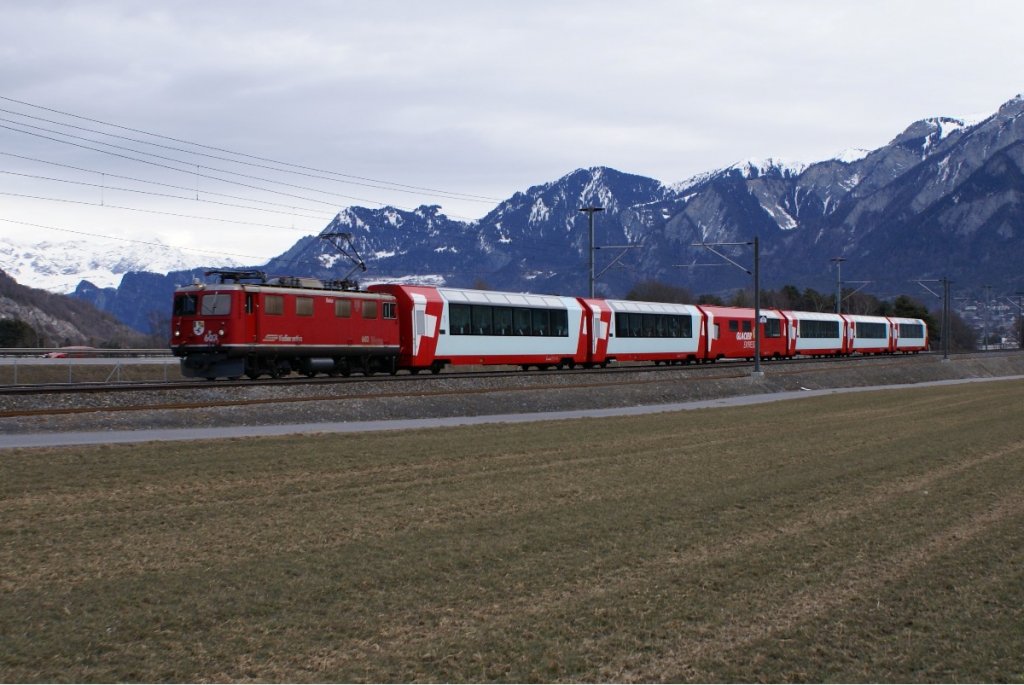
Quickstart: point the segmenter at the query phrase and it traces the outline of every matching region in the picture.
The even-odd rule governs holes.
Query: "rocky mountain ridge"
[[[744,242],[759,236],[763,286],[834,287],[833,259],[844,258],[842,274],[847,285],[865,284],[880,297],[917,291],[914,280],[949,276],[962,292],[990,283],[1009,293],[1024,289],[1020,265],[1024,260],[1024,98],[1015,97],[986,119],[974,124],[942,116],[915,122],[879,149],[806,165],[764,160],[744,162],[673,185],[604,167],[578,169],[559,179],[517,193],[477,221],[466,223],[446,217],[437,206],[422,206],[412,211],[348,207],[324,231],[349,233],[369,267],[363,281],[409,280],[520,291],[586,294],[588,287],[588,218],[579,208],[597,205],[605,210],[595,215],[597,293],[620,297],[638,282],[655,279],[703,293],[725,293],[750,286],[750,277],[694,244]],[[155,312],[165,309],[173,286],[201,275],[201,269],[160,276],[128,273],[116,290],[82,283],[76,293],[143,331]],[[349,270],[329,243],[310,235],[259,269],[272,273],[338,278]],[[729,248],[736,262],[751,264],[749,248]]]

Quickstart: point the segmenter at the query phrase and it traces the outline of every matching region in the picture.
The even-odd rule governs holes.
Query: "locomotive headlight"
[[[225,333],[224,329],[219,329],[218,331],[218,335],[223,336]]]
[[[176,337],[180,337],[180,332],[179,330],[175,330],[174,332],[174,336]]]

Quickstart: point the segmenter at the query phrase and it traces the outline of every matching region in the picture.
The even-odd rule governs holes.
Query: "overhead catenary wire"
[[[264,228],[297,231],[304,233],[309,233],[309,231],[293,227],[268,224],[261,224],[255,222],[214,217],[205,217],[180,213],[115,205],[105,202],[91,202],[83,200],[77,200],[62,198],[54,198],[25,194],[0,191],[0,195],[72,204],[76,204],[160,215],[178,218],[184,218]]]
[[[373,187],[381,189],[396,190],[404,189],[410,192],[429,193],[436,196],[470,201],[491,202],[502,202],[500,198],[491,197],[399,183],[311,167],[240,152],[143,130],[71,113],[0,95],[1,100],[69,117],[139,134],[249,159],[331,176],[335,179],[352,179],[362,182],[379,184]],[[179,150],[181,149],[117,135],[58,122],[0,108],[0,111],[11,112],[23,117],[46,121],[64,126],[97,132],[103,135],[131,140],[145,144]],[[180,150],[189,154],[201,155],[213,157],[204,153]],[[249,162],[230,160],[236,163],[260,166]]]
[[[300,218],[314,220],[323,220],[324,216],[315,216],[303,215],[285,211],[210,200],[156,192],[89,182],[27,174],[0,169],[1,174],[75,185],[122,192],[141,194],[149,196],[212,204],[231,208],[274,213]],[[10,195],[44,200],[63,201],[63,198],[51,198],[5,192],[0,194]],[[104,202],[102,206],[110,208],[131,209],[137,208],[117,207]],[[208,217],[180,215],[201,219]],[[174,188],[186,189],[178,186],[168,186]],[[139,211],[150,211],[148,210],[136,209]],[[240,221],[236,223],[250,223]]]
[[[65,168],[108,178],[112,178],[196,193],[196,187],[184,186],[92,169],[8,152],[0,151],[0,155],[3,155],[37,163]],[[288,212],[277,210],[270,210],[257,207],[244,207],[258,211],[272,211],[302,218],[321,218],[294,213],[298,211],[318,212],[322,210],[302,207],[296,205],[229,194],[202,188],[201,195],[206,195],[246,201],[276,207],[284,207],[293,211]],[[3,172],[8,173],[29,176],[18,172]],[[211,201],[200,198],[200,202]],[[187,199],[196,200],[195,196]],[[144,192],[135,190],[134,192]]]
[[[0,124],[0,129],[5,129],[47,140],[77,147],[181,173],[273,194],[336,207],[337,202],[305,196],[203,173],[192,168],[197,166],[211,171],[298,189],[305,190],[354,201],[383,205],[388,203],[316,189],[257,176],[201,165],[195,165],[190,162],[107,143],[17,122],[17,125],[32,128],[67,137],[153,157],[189,167],[182,169],[174,166],[111,151],[24,130],[11,126]],[[7,121],[1,117],[0,121]]]

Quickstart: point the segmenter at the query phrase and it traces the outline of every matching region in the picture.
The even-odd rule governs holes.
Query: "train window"
[[[731,332],[739,332],[739,320],[728,320],[728,327]]]
[[[856,334],[857,338],[874,339],[886,339],[888,334],[886,323],[868,322],[859,322],[855,322]]]
[[[752,322],[749,320],[744,320],[742,323],[742,330],[745,332],[751,332],[752,330]]]
[[[219,316],[231,314],[231,297],[230,293],[208,293],[203,295],[201,302],[201,314],[205,316]]]
[[[377,302],[373,300],[364,300],[362,304],[362,319],[376,319],[378,316],[378,311]]]
[[[449,307],[449,323],[451,335],[467,335],[471,333],[471,325],[470,306],[463,304],[456,304],[452,303]]]
[[[383,318],[388,319],[393,319],[397,318],[396,311],[396,304],[393,302],[382,302],[382,308]]]
[[[915,324],[899,323],[899,334],[901,338],[924,338],[924,326],[920,324]]]
[[[550,336],[551,332],[549,318],[549,310],[541,309],[531,309],[533,336]]]
[[[314,310],[314,302],[313,298],[307,297],[295,297],[295,308],[297,316],[308,317],[313,316]]]
[[[550,323],[552,327],[553,335],[561,337],[568,337],[569,333],[568,326],[568,312],[565,310],[550,310]]]
[[[778,319],[767,319],[764,327],[765,337],[770,338],[781,337],[781,321]]]
[[[335,316],[339,318],[350,318],[352,311],[352,301],[345,299],[337,299],[335,302]]]
[[[246,293],[245,302],[244,306],[246,314],[252,314],[254,311],[254,297],[252,293]]]
[[[513,309],[506,307],[495,307],[493,310],[493,316],[494,334],[503,336],[512,335],[513,325]]]
[[[839,323],[834,321],[800,320],[799,323],[799,334],[801,338],[839,338]]]
[[[655,337],[656,323],[656,316],[652,314],[642,314],[642,333],[643,337]]]
[[[676,338],[681,337],[680,332],[680,321],[682,317],[674,316],[665,316],[665,322],[664,337]]]
[[[514,332],[515,335],[523,335],[528,336],[532,335],[532,317],[529,309],[517,308],[513,310]]]
[[[680,319],[680,337],[687,338],[693,338],[693,317],[688,315],[685,316],[676,317]]]
[[[491,335],[492,331],[492,307],[485,305],[471,305],[471,309],[472,333],[478,335]]]
[[[268,315],[283,315],[284,311],[284,298],[280,295],[265,295],[264,300],[264,312]]]
[[[190,316],[196,314],[197,304],[197,296],[193,294],[178,295],[174,298],[173,313],[176,316]]]
[[[615,337],[624,338],[630,337],[628,315],[624,313],[614,313],[615,323]]]

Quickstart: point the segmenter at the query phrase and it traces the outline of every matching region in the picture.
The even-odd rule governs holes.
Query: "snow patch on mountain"
[[[234,268],[242,265],[234,260],[215,257],[208,254],[190,253],[155,242],[146,244],[114,242],[66,241],[48,241],[36,243],[24,243],[0,237],[0,268],[22,285],[63,294],[74,292],[80,281],[87,280],[100,288],[117,287],[125,273],[143,271],[162,274],[208,266]]]
[[[749,179],[763,177],[776,171],[784,178],[794,177],[799,175],[809,166],[805,163],[778,158],[753,158],[737,163],[729,167],[728,170],[738,170],[744,178]]]

